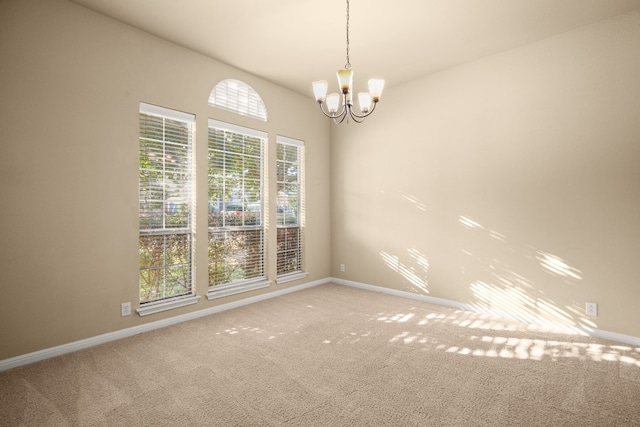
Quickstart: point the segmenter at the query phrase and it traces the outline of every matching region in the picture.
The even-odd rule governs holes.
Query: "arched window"
[[[221,81],[214,87],[209,96],[208,104],[214,107],[233,112],[249,117],[267,122],[267,112],[264,103],[258,93],[249,85],[241,81],[233,79],[226,79]]]

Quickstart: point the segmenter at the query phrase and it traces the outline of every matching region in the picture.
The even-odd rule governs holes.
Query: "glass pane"
[[[261,157],[261,153],[262,141],[260,138],[252,137],[245,137],[244,144],[244,151],[247,156],[255,157],[257,158]]]
[[[256,181],[260,182],[261,176],[261,163],[260,158],[246,157],[244,162],[242,170],[242,174],[245,179]]]
[[[208,144],[210,150],[224,151],[224,146],[225,140],[224,138],[225,132],[217,129],[209,128],[209,135],[208,133],[209,139]]]
[[[163,140],[163,119],[160,117],[149,115],[144,114],[140,114],[140,133],[141,137],[154,139],[159,140]]]
[[[300,253],[300,229],[295,227],[277,228],[277,274],[282,274],[290,272],[301,270]]]
[[[190,270],[190,238],[188,234],[177,234],[173,235],[158,235],[140,236],[139,240],[140,276],[139,284],[140,288],[140,302],[154,301],[160,299],[189,293],[191,285]]]
[[[165,133],[164,137],[166,141],[170,141],[176,143],[187,144],[189,140],[190,126],[186,123],[169,119],[165,119]]]
[[[154,229],[163,228],[164,224],[163,223],[164,220],[163,215],[162,202],[150,202],[144,203],[143,204],[141,200],[139,211],[139,229]]]
[[[299,179],[298,174],[298,167],[297,165],[287,164],[286,167],[287,165],[285,172],[283,181],[295,183],[297,183]]]
[[[276,215],[276,225],[290,225],[298,223],[298,196],[297,187],[292,187],[281,184],[278,184]]]
[[[140,236],[139,240],[140,248],[139,246],[140,266],[143,269],[162,267],[164,264],[164,236],[150,235],[152,236]]]
[[[244,151],[244,139],[241,135],[229,132],[225,136],[226,144],[225,151],[229,153],[233,153],[242,154]]]
[[[249,230],[218,232],[209,232],[209,285],[211,286],[264,276],[263,253],[263,234],[261,229]]]

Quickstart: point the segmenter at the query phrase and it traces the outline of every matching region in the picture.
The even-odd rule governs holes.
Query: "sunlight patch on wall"
[[[534,314],[535,300],[528,295],[523,289],[516,287],[511,287],[503,288],[481,281],[476,281],[470,284],[470,288],[476,298],[484,307],[501,312],[510,313],[516,317],[527,318]]]
[[[489,230],[489,236],[492,238],[497,240],[501,242],[505,242],[507,241],[507,237],[505,235],[493,230]]]
[[[412,195],[403,195],[405,194],[401,195],[402,199],[403,199],[413,204],[418,210],[422,211],[426,211],[426,206],[424,203],[420,202],[418,198]]]
[[[542,251],[538,251],[536,258],[544,269],[553,274],[564,277],[571,278],[577,280],[581,280],[582,278],[580,271],[570,266],[563,260],[559,257]]]
[[[484,227],[477,222],[473,220],[468,217],[460,215],[459,217],[459,221],[463,227],[470,229],[484,229]]]
[[[521,288],[517,287],[503,287],[481,281],[474,281],[469,287],[480,304],[474,304],[478,309],[486,308],[495,313],[530,322],[537,320],[542,315],[545,321],[575,326],[576,322],[570,313],[561,309],[551,302],[541,298],[534,298]]]
[[[572,266],[559,256],[528,245],[522,245],[518,248],[505,234],[489,228],[467,215],[458,215],[458,221],[462,227],[473,232],[473,236],[469,235],[468,243],[472,248],[460,248],[465,257],[460,269],[467,278],[472,295],[471,306],[481,311],[490,312],[503,316],[538,323],[560,323],[574,329],[581,327],[587,329],[596,327],[594,319],[586,317],[582,309],[583,303],[575,301],[561,306],[547,296],[547,290],[557,286],[575,285],[584,278],[580,270]],[[560,279],[541,279],[540,271],[550,274]],[[525,276],[523,272],[527,272],[538,279],[538,283]]]
[[[516,287],[524,291],[524,289],[533,289],[533,287],[529,281],[523,276],[515,272],[506,265],[496,259],[493,259],[488,266],[491,276],[496,279],[497,282],[509,287]]]
[[[399,274],[412,285],[425,293],[429,293],[427,276],[429,268],[428,258],[415,249],[409,249],[407,251],[410,257],[414,259],[418,268],[402,263],[398,256],[389,253],[381,250],[379,254],[386,266]]]
[[[424,255],[414,248],[408,250],[408,254],[415,260],[418,266],[422,268],[426,275],[426,272],[427,274],[429,268],[429,264],[428,259]]]

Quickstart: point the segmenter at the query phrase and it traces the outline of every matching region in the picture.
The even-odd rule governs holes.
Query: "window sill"
[[[168,310],[186,306],[191,305],[197,303],[200,298],[200,295],[191,295],[187,296],[170,300],[156,303],[145,304],[135,311],[141,316],[144,316],[157,313]]]
[[[281,284],[289,282],[306,278],[308,275],[308,273],[297,271],[298,272],[288,273],[283,275],[276,278],[276,284],[280,285]]]
[[[207,293],[208,300],[211,300],[258,289],[269,287],[270,285],[269,281],[263,278],[256,280],[245,282],[211,286]]]

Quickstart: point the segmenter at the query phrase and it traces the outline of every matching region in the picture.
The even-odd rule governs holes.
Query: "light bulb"
[[[365,92],[359,92],[358,95],[360,110],[364,113],[366,114],[369,110],[371,106],[372,100],[372,98],[370,94]]]
[[[337,113],[340,102],[340,95],[336,93],[332,93],[326,97],[326,103],[328,111],[333,114],[333,113]]]

